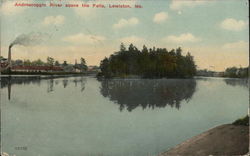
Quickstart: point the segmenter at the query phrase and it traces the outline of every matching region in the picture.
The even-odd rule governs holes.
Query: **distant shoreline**
[[[50,78],[71,77],[82,76],[94,76],[98,79],[100,80],[117,79],[184,79],[190,79],[209,78],[216,78],[233,79],[237,79],[241,80],[244,79],[248,79],[246,78],[233,78],[229,77],[209,76],[202,76],[186,77],[163,77],[161,78],[157,77],[153,77],[147,78],[149,77],[144,77],[137,75],[119,76],[112,77],[108,78],[101,76],[99,76],[95,73],[77,73],[71,72],[73,73],[66,72],[68,73],[63,72],[59,73],[32,73],[24,72],[22,73],[11,73],[10,75],[5,73],[3,75],[1,72],[0,77],[3,78],[10,78],[8,77],[15,78],[35,78],[39,79]]]
[[[51,79],[60,78],[73,77],[86,76],[88,75],[80,74],[71,74],[61,75],[63,74],[59,75],[54,74],[52,75],[30,75],[26,74],[28,75],[0,75],[0,77],[2,80],[7,79],[18,80],[16,79],[21,80],[33,80],[37,79],[35,80],[46,79]]]
[[[241,77],[233,77],[217,76],[201,76],[185,77],[145,77],[138,75],[134,75],[118,76],[109,77],[99,76],[98,73],[96,77],[99,79],[190,79],[205,78],[218,78],[233,79],[239,79],[239,80],[243,79],[247,79],[249,78]]]

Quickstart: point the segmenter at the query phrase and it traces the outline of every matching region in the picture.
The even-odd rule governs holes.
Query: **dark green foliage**
[[[235,125],[242,125],[249,126],[249,116],[248,115],[243,118],[239,119],[238,119],[232,123]]]
[[[50,57],[47,57],[47,63],[49,66],[53,66],[54,62],[55,62],[54,58]]]
[[[59,61],[55,61],[55,66],[60,66],[60,65]]]
[[[225,77],[236,78],[247,78],[248,76],[248,67],[244,68],[240,67],[241,68],[233,67],[229,67],[231,68],[227,68],[225,71],[224,75]]]
[[[80,68],[82,72],[87,70],[88,67],[87,67],[85,59],[81,57],[80,60]]]
[[[62,65],[65,66],[69,65],[68,64],[67,61],[64,61]]]
[[[146,78],[160,78],[164,77],[171,78],[177,78],[175,77],[182,78],[193,77],[196,72],[196,66],[192,56],[189,53],[185,56],[182,55],[182,50],[183,49],[179,48],[175,50],[174,49],[169,52],[164,48],[157,48],[153,47],[153,49],[149,49],[144,45],[142,51],[139,50],[132,44],[129,45],[128,50],[122,43],[119,51],[112,54],[109,58],[105,58],[101,61],[100,65],[101,73],[99,74],[107,78],[114,77],[125,77],[129,75],[137,75]]]

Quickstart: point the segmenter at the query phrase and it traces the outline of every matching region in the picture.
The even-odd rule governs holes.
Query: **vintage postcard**
[[[249,64],[249,2],[244,0],[89,0],[1,0],[0,55],[0,61],[1,147],[1,155],[6,156],[170,156],[247,155],[249,151],[249,118],[248,114],[249,102],[248,70]]]

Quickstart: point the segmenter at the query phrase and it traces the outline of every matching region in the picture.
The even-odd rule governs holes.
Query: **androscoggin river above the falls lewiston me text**
[[[248,89],[246,80],[236,79],[212,78],[178,79],[124,79],[98,80],[93,77],[74,77],[70,78],[64,78],[41,80],[3,80],[1,92],[2,128],[2,151],[11,155],[22,156],[32,156],[36,155],[47,156],[99,155],[108,156],[135,156],[156,155],[190,138],[218,125],[230,123],[237,119],[246,115],[248,107]]]

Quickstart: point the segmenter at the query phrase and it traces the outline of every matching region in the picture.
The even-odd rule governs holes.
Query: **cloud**
[[[65,20],[65,17],[61,15],[56,15],[58,16],[49,16],[45,17],[42,23],[42,24],[46,26],[51,25],[58,25],[56,26],[63,24]]]
[[[170,5],[170,9],[175,10],[180,10],[184,8],[185,7],[194,7],[205,3],[207,1],[203,0],[172,0],[172,3]]]
[[[161,23],[165,21],[168,17],[168,13],[166,12],[162,12],[155,14],[155,15],[153,19],[154,22],[157,23]]]
[[[136,44],[140,44],[146,41],[145,40],[145,39],[140,37],[134,36],[128,36],[130,37],[126,37],[119,39],[119,41],[125,44],[131,44],[129,43]]]
[[[227,30],[236,31],[240,31],[246,28],[248,24],[246,24],[248,23],[242,20],[237,20],[232,18],[228,18],[224,20],[223,20],[220,25],[221,27],[222,28]]]
[[[162,40],[166,42],[182,43],[187,42],[197,42],[201,40],[201,39],[194,36],[193,34],[189,33],[185,33],[178,36],[172,35],[171,35],[164,38]]]
[[[13,1],[6,1],[2,4],[1,9],[1,14],[8,15],[6,16],[10,16],[14,15],[19,14],[25,10],[27,8],[25,7],[16,7],[15,4],[17,2]],[[18,1],[18,3],[27,3],[27,1]]]
[[[248,51],[249,43],[245,41],[236,41],[238,42],[227,43],[222,46],[222,49],[229,50],[239,51],[239,50],[243,51],[242,50]]]
[[[139,20],[137,18],[133,17],[132,18],[126,19],[121,19],[116,23],[113,25],[113,28],[118,29],[126,27],[129,27],[137,25],[139,22]]]
[[[101,42],[106,40],[106,37],[102,36],[94,35],[92,35],[80,33],[78,34],[77,34],[65,37],[62,40],[64,41],[77,44],[92,44],[101,43]]]

